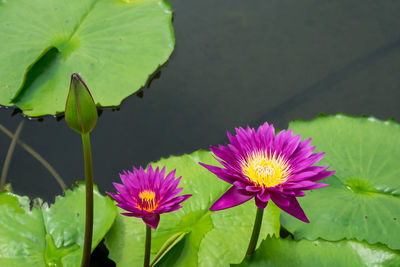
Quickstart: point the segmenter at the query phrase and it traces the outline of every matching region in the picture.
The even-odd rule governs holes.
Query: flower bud
[[[96,106],[92,97],[87,87],[81,78],[77,73],[73,73],[71,77],[70,87],[69,92],[67,99],[65,111],[65,118],[66,122],[70,128],[77,132],[82,134],[91,132],[96,124],[98,116]]]

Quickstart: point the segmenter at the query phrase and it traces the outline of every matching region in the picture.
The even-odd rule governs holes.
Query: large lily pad
[[[352,240],[347,240],[332,242],[322,240],[310,241],[307,240],[295,241],[289,238],[285,239],[278,239],[269,237],[263,242],[253,256],[246,259],[240,266],[288,266],[307,267],[314,266],[318,267],[325,266],[345,267],[352,266],[364,267],[371,266],[400,266],[400,256],[399,252],[391,250],[383,245],[371,245],[365,242],[360,242]]]
[[[218,163],[208,151],[199,151],[192,154],[160,160],[156,166],[166,166],[168,171],[177,169],[177,175],[182,177],[180,186],[184,188],[182,194],[192,194],[194,195],[182,204],[183,208],[175,212],[161,215],[159,228],[153,232],[152,247],[153,258],[169,237],[176,235],[184,235],[180,242],[175,246],[163,257],[157,266],[229,266],[229,263],[241,263],[249,241],[256,212],[254,200],[234,208],[216,212],[209,211],[209,207],[228,189],[229,185],[199,165],[198,161],[217,165]],[[145,225],[140,219],[118,215],[114,225],[105,238],[106,244],[110,252],[109,257],[116,262],[118,266],[141,266],[143,261],[144,247],[144,233]],[[266,209],[260,238],[264,238],[269,234],[279,234],[279,215],[280,211],[272,202]]]
[[[316,150],[327,152],[320,164],[329,165],[331,169],[336,170],[335,175],[325,180],[330,186],[307,193],[306,197],[299,199],[301,204],[310,220],[311,224],[305,224],[282,213],[282,223],[297,239],[306,238],[310,240],[314,240],[320,237],[327,240],[340,240],[344,238],[350,239],[365,240],[372,244],[379,242],[384,244],[393,249],[400,249],[400,169],[399,165],[400,151],[400,125],[393,121],[381,121],[374,118],[355,118],[342,115],[337,116],[322,116],[310,122],[302,121],[297,121],[290,124],[295,133],[301,134],[303,138],[312,138],[312,144],[316,146]]]
[[[162,0],[52,0],[21,0],[17,1],[0,1],[0,105],[16,105],[28,115],[33,116],[63,112],[68,91],[70,75],[75,72],[81,75],[91,91],[96,104],[103,106],[119,105],[124,98],[142,88],[151,73],[167,60],[173,50],[174,44],[170,5]]]
[[[31,210],[29,198],[16,195],[5,191],[0,193],[0,266],[56,266],[73,267],[80,266],[83,247],[85,216],[85,186],[81,185],[71,190],[67,190],[64,197],[58,197],[54,205],[49,206],[38,199],[33,200],[33,205]],[[113,202],[107,197],[103,197],[95,187],[94,194],[94,225],[92,250],[96,247],[113,224],[117,211]]]

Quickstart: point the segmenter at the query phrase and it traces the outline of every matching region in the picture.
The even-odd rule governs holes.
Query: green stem
[[[15,147],[17,141],[22,130],[24,122],[24,120],[22,120],[19,124],[15,133],[13,137],[6,156],[3,166],[0,181],[0,191],[3,191],[5,186],[6,180],[7,175],[8,171],[11,161],[12,157]]]
[[[262,224],[263,214],[264,209],[261,209],[257,208],[257,212],[253,228],[253,230],[251,238],[249,244],[246,254],[247,255],[251,255],[254,253],[257,243],[258,240],[261,227]]]
[[[50,163],[43,158],[43,157],[29,146],[23,142],[19,139],[16,142],[29,153],[43,165],[54,177],[62,189],[65,190],[67,187],[64,182],[62,178],[57,172],[50,164]],[[2,125],[0,123],[0,130],[12,139],[13,139],[15,135]]]
[[[93,228],[93,173],[92,162],[90,141],[90,137],[89,133],[82,133],[82,140],[84,156],[85,173],[86,189],[86,206],[85,229],[84,244],[82,261],[81,263],[81,267],[90,267],[90,259],[92,238]]]
[[[146,227],[146,233],[145,248],[144,265],[142,266],[146,267],[149,267],[150,259],[151,240],[151,229],[147,224]]]

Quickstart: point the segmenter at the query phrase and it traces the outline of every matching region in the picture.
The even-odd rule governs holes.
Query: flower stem
[[[6,180],[9,166],[10,166],[11,161],[12,157],[15,147],[17,141],[22,130],[24,124],[24,120],[21,120],[13,137],[7,153],[6,158],[4,162],[1,174],[0,183],[0,191],[3,191],[5,187]]]
[[[92,161],[90,141],[90,137],[89,133],[82,133],[82,140],[84,156],[85,173],[86,189],[86,206],[85,229],[84,244],[82,261],[81,263],[81,267],[90,267],[90,259],[92,239],[93,227],[93,174]]]
[[[54,177],[62,189],[65,190],[67,187],[61,176],[57,172],[50,164],[49,162],[44,159],[41,155],[19,139],[16,142],[29,153],[43,165]],[[1,124],[0,125],[0,131],[1,131],[12,139],[14,138],[14,134]]]
[[[249,244],[246,254],[247,255],[251,255],[254,253],[257,243],[259,236],[260,231],[262,223],[263,213],[264,209],[261,209],[257,208],[257,212],[253,228],[253,230],[251,238]]]
[[[150,259],[151,240],[151,229],[147,224],[146,226],[146,233],[145,250],[144,263],[144,267],[149,267]]]

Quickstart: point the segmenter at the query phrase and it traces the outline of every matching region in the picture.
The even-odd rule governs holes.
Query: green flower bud
[[[98,116],[96,106],[92,97],[89,90],[81,78],[77,73],[71,75],[71,80],[69,92],[67,99],[65,111],[65,118],[66,122],[70,128],[77,132],[82,134],[91,132],[96,124]]]

